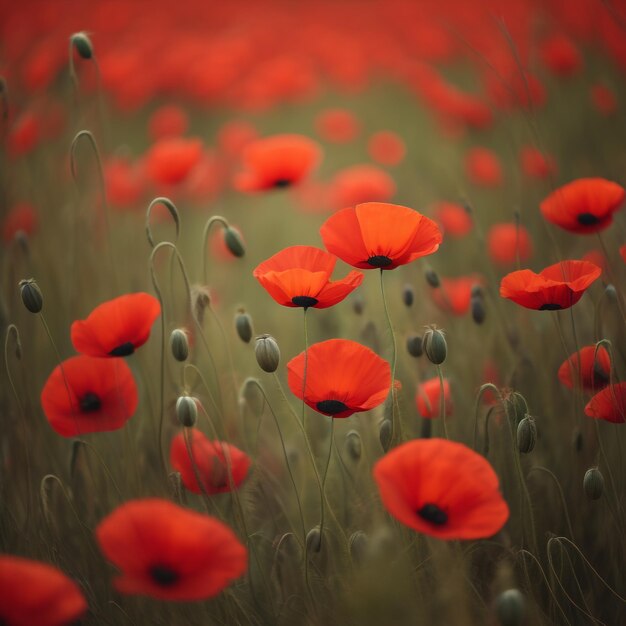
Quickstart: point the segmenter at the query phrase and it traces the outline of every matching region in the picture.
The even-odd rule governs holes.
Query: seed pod
[[[249,343],[252,337],[252,321],[250,315],[243,310],[244,309],[239,309],[235,316],[235,325],[237,333],[240,339],[245,343]]]
[[[187,334],[183,329],[178,328],[173,330],[170,336],[170,347],[172,354],[177,361],[183,362],[188,358],[189,352],[189,344]]]
[[[406,346],[408,353],[412,356],[416,358],[422,356],[423,352],[423,341],[422,337],[416,334],[412,334],[407,337]]]
[[[360,434],[356,430],[352,430],[347,433],[345,441],[345,448],[348,454],[353,461],[359,461],[361,457],[362,453],[362,442]]]
[[[431,267],[425,271],[425,277],[426,281],[431,287],[436,288],[440,287],[440,280],[438,275]]]
[[[495,611],[498,619],[501,626],[520,626],[523,622],[525,611],[525,602],[524,597],[518,589],[508,589],[500,594],[496,599]]]
[[[20,280],[19,285],[20,293],[22,301],[27,310],[34,314],[41,312],[43,304],[43,299],[42,294],[35,280],[31,278],[31,279]]]
[[[583,486],[585,493],[590,500],[597,500],[602,496],[604,489],[604,478],[599,468],[594,467],[587,470],[583,480]]]
[[[393,432],[393,426],[392,421],[388,419],[384,419],[380,424],[379,437],[380,442],[384,452],[387,452],[389,449]]]
[[[247,378],[244,382],[241,389],[240,395],[255,416],[259,417],[263,412],[265,404],[265,399],[261,390],[259,381],[253,378]]]
[[[245,248],[240,233],[235,229],[229,226],[224,229],[224,240],[227,247],[233,256],[240,258],[245,255]]]
[[[280,352],[278,344],[272,336],[267,333],[256,338],[255,352],[256,360],[259,365],[265,372],[272,373],[277,369],[280,359]]]
[[[177,417],[181,425],[185,427],[193,427],[197,420],[197,413],[198,411],[195,399],[189,396],[181,396],[177,399],[176,406],[176,411]]]
[[[410,284],[405,284],[403,289],[402,296],[405,306],[410,307],[414,304],[414,287]]]
[[[79,32],[71,35],[71,41],[80,57],[87,60],[93,58],[93,46],[91,41],[88,35],[84,32]]]
[[[430,326],[426,331],[423,338],[423,349],[427,357],[433,364],[438,365],[442,364],[446,360],[447,354],[447,345],[443,331]]]
[[[362,531],[358,530],[351,535],[349,539],[349,549],[352,560],[359,564],[363,562],[368,548],[368,536]]]
[[[365,305],[365,303],[363,298],[359,293],[352,298],[352,307],[354,312],[358,315],[362,315]]]
[[[319,526],[315,526],[307,533],[306,540],[307,552],[319,552],[321,548],[321,534]]]
[[[537,430],[535,420],[527,414],[519,423],[517,430],[517,446],[520,453],[528,453],[533,450],[536,442]]]

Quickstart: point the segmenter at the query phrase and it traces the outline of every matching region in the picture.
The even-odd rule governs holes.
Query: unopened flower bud
[[[479,285],[473,285],[471,292],[471,297],[470,301],[472,317],[475,323],[481,325],[484,321],[486,315],[483,288]]]
[[[381,422],[380,426],[379,435],[379,439],[384,452],[388,451],[390,446],[393,432],[393,425],[391,420],[386,419]]]
[[[426,281],[431,287],[436,288],[440,287],[440,280],[438,275],[431,267],[425,271],[425,277]]]
[[[306,538],[306,544],[308,552],[319,552],[321,548],[321,534],[319,526],[315,526],[307,533]]]
[[[235,228],[229,226],[224,229],[224,241],[228,249],[234,257],[242,258],[245,254],[245,249],[241,235]]]
[[[605,288],[605,293],[609,300],[613,302],[617,302],[617,291],[614,285],[610,284],[608,284]]]
[[[412,334],[407,337],[406,346],[408,353],[412,356],[416,358],[422,356],[423,352],[423,341],[422,337],[416,334]]]
[[[253,378],[247,378],[243,383],[240,394],[254,415],[258,417],[263,413],[265,403],[265,399],[260,387],[260,382]]]
[[[34,314],[38,313],[42,310],[43,302],[42,294],[35,280],[31,278],[32,279],[26,279],[19,282],[20,293],[22,301],[27,310]]]
[[[173,330],[170,336],[170,347],[172,354],[177,361],[183,362],[188,358],[189,352],[189,344],[187,334],[184,330],[178,328]]]
[[[523,623],[525,611],[525,602],[524,597],[518,589],[508,589],[500,594],[496,599],[495,611],[498,619],[501,626],[519,626]]]
[[[357,461],[361,458],[362,452],[362,442],[360,434],[356,430],[352,430],[347,433],[345,441],[345,448],[348,454],[352,460]]]
[[[511,391],[505,397],[505,410],[514,427],[517,428],[519,424],[526,416],[528,412],[527,404],[522,394],[516,391]]]
[[[527,414],[519,423],[517,430],[517,446],[520,453],[530,453],[534,448],[536,442],[537,430],[535,420]]]
[[[244,343],[249,343],[252,337],[252,321],[250,315],[240,308],[235,315],[235,325],[237,334]]]
[[[403,289],[402,296],[403,301],[406,307],[410,307],[414,304],[414,290],[413,286],[409,284],[405,284]]]
[[[438,365],[442,364],[446,360],[447,354],[447,345],[443,331],[430,326],[426,331],[423,337],[423,349],[427,357],[433,364]]]
[[[280,359],[280,352],[278,344],[272,336],[267,333],[256,338],[255,353],[258,365],[266,372],[271,373],[275,372],[278,367]]]
[[[363,297],[359,293],[352,298],[352,306],[353,310],[357,315],[361,315],[363,312],[365,304]]]
[[[583,481],[583,486],[585,493],[590,500],[597,500],[602,496],[604,489],[604,478],[599,468],[593,467],[586,471]]]
[[[176,415],[181,425],[185,427],[193,427],[197,420],[197,415],[198,411],[195,399],[189,396],[181,396],[177,399],[176,406]]]
[[[80,57],[87,60],[93,58],[93,46],[89,36],[83,31],[76,33],[71,36],[71,41]]]
[[[351,535],[349,539],[349,547],[350,555],[354,562],[359,564],[363,562],[368,548],[368,536],[362,531],[358,530]]]

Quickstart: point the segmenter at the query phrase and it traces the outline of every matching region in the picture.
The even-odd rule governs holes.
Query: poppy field
[[[0,324],[4,345],[0,402],[0,622],[1,626],[142,625],[280,625],[619,626],[626,623],[626,189],[626,4],[620,0],[359,0],[187,2],[0,0]]]

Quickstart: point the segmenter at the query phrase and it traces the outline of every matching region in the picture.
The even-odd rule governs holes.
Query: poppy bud
[[[422,337],[416,334],[412,334],[407,337],[406,346],[408,353],[412,356],[416,358],[422,356],[423,352],[423,341]]]
[[[379,439],[384,452],[387,452],[389,449],[393,432],[392,420],[386,419],[381,422],[380,426],[379,435]]]
[[[403,301],[406,307],[411,307],[414,302],[414,291],[413,286],[409,284],[405,284],[402,295]]]
[[[190,428],[194,426],[197,420],[197,406],[194,398],[187,396],[182,396],[177,399],[176,406],[176,411],[177,417],[182,426]]]
[[[532,451],[536,442],[537,430],[535,420],[527,414],[519,423],[517,430],[517,446],[520,453],[528,453]]]
[[[426,281],[431,287],[436,288],[440,287],[440,280],[438,275],[431,267],[425,271],[425,277]]]
[[[358,294],[352,298],[352,306],[353,310],[357,315],[361,315],[363,312],[365,304],[364,299]]]
[[[26,279],[19,282],[20,293],[23,303],[27,310],[33,313],[37,313],[41,312],[43,304],[43,299],[42,294],[35,280],[31,278],[32,279]]]
[[[347,433],[345,441],[345,447],[348,454],[352,460],[357,461],[361,458],[362,452],[362,442],[360,434],[356,430],[352,430]]]
[[[583,448],[584,443],[584,439],[581,430],[577,428],[573,434],[572,440],[572,444],[576,452],[581,452]]]
[[[76,33],[71,36],[71,41],[80,57],[87,60],[93,58],[93,46],[89,36],[83,31]]]
[[[585,493],[590,500],[597,500],[602,496],[604,489],[604,478],[599,468],[594,467],[587,470],[583,480],[583,486]]]
[[[523,622],[525,610],[525,602],[524,597],[518,589],[508,589],[500,594],[496,600],[495,611],[498,619],[501,626],[520,626]]]
[[[237,333],[240,339],[245,343],[249,343],[251,339],[252,335],[252,324],[250,315],[246,313],[243,309],[239,309],[235,316],[235,325]]]
[[[527,415],[527,405],[525,399],[519,392],[514,391],[509,393],[505,400],[506,405],[505,408],[507,414],[516,428]]]
[[[480,325],[484,322],[486,314],[483,291],[481,285],[473,285],[471,292],[471,300],[470,298],[472,317],[475,323]]]
[[[189,345],[187,335],[185,331],[181,329],[174,329],[170,336],[170,347],[172,354],[177,361],[183,362],[188,358],[189,352]]]
[[[308,552],[319,552],[321,548],[321,534],[319,526],[316,526],[307,533],[306,538],[306,544]]]
[[[247,378],[244,382],[240,394],[241,396],[254,415],[258,417],[263,413],[265,403],[265,399],[260,388],[260,384],[255,378]]]
[[[351,535],[349,539],[349,549],[351,557],[356,563],[362,563],[364,559],[368,546],[368,536],[362,531],[358,530]]]
[[[605,288],[605,293],[607,297],[608,297],[610,301],[615,302],[617,301],[617,291],[614,285],[610,284],[608,284]]]
[[[245,255],[245,248],[241,237],[237,230],[229,226],[224,229],[224,240],[227,247],[233,256],[240,258]]]
[[[278,344],[272,336],[267,333],[256,338],[255,353],[256,358],[259,365],[266,373],[272,373],[276,371],[280,360],[280,352]]]
[[[447,345],[443,331],[430,326],[426,331],[423,338],[423,349],[427,357],[433,364],[438,365],[442,364],[446,360],[447,354]]]

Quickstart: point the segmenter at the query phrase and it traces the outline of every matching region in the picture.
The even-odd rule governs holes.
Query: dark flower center
[[[448,517],[445,511],[444,511],[436,505],[431,503],[427,503],[418,510],[417,513],[421,518],[435,525],[439,526],[444,525],[448,521]]]
[[[126,342],[121,344],[109,352],[109,356],[124,357],[133,354],[135,349],[133,344],[130,342]]]
[[[602,384],[609,382],[609,375],[604,369],[602,365],[596,361],[593,366],[593,373],[595,382]]]
[[[548,303],[541,305],[541,306],[539,310],[560,310],[563,308],[560,304],[552,303]]]
[[[580,213],[577,217],[577,221],[584,226],[590,226],[600,223],[601,219],[594,215],[590,213]]]
[[[149,572],[152,579],[159,585],[165,587],[169,587],[175,584],[179,579],[179,574],[168,566],[160,565],[155,565],[150,568]]]
[[[80,400],[80,408],[82,412],[95,412],[101,408],[101,401],[98,395],[92,392],[87,392]]]
[[[292,303],[297,306],[306,308],[314,306],[318,303],[318,299],[308,296],[297,296],[292,298]]]
[[[386,256],[382,255],[376,255],[368,258],[366,262],[373,267],[380,268],[387,267],[393,263],[392,259]]]
[[[284,178],[286,179],[279,179],[275,180],[273,184],[274,188],[285,188],[291,185],[292,181],[289,179]]]
[[[316,405],[318,410],[323,413],[331,415],[334,415],[342,412],[348,410],[347,405],[340,401],[336,400],[325,400],[317,403]]]

